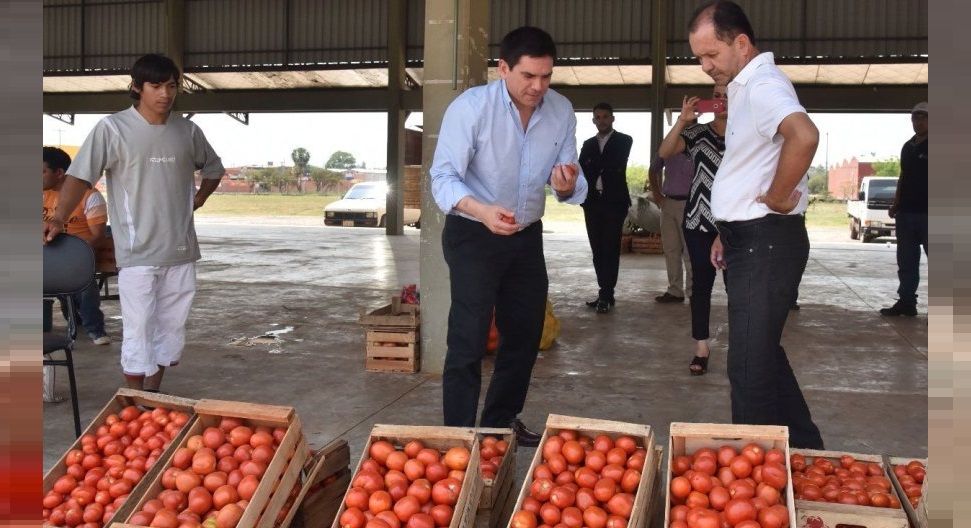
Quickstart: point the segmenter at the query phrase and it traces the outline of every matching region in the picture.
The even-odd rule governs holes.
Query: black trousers
[[[613,300],[619,271],[620,255],[620,245],[624,220],[627,215],[627,209],[616,205],[598,202],[587,204],[583,206],[586,229],[593,257],[593,262],[599,288],[598,298],[608,300]]]
[[[450,272],[451,305],[448,322],[447,347],[443,375],[443,410],[445,426],[475,427],[481,383],[481,362],[485,354],[493,309],[500,338],[492,377],[486,395],[480,425],[484,427],[506,427],[523,409],[542,334],[548,288],[548,279],[543,248],[541,221],[535,222],[513,236],[494,235],[482,223],[448,214],[442,236],[443,253]]]
[[[710,262],[710,253],[712,244],[718,236],[718,232],[705,232],[694,229],[683,229],[692,269],[692,282],[690,303],[692,338],[696,340],[704,340],[709,338],[711,303],[711,296],[717,272]],[[723,272],[723,279],[727,289],[727,275]]]
[[[823,442],[780,341],[790,308],[795,299],[809,255],[809,241],[803,216],[770,214],[759,219],[718,224],[725,251],[726,268],[728,273],[729,341],[727,368],[730,384],[733,423],[784,425],[789,427],[790,443],[794,448],[823,449]]]

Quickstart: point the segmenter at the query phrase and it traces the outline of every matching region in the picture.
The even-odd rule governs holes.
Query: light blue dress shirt
[[[471,195],[480,202],[501,206],[515,212],[515,220],[525,227],[540,219],[544,215],[546,190],[555,163],[577,163],[576,134],[576,118],[570,100],[550,89],[532,115],[524,133],[519,114],[507,90],[505,81],[501,79],[465,91],[450,104],[444,116],[430,173],[433,196],[440,209],[447,214],[456,214],[472,218],[453,209],[463,197]],[[578,175],[573,196],[558,201],[578,205],[583,203],[587,194],[587,183],[581,171]]]

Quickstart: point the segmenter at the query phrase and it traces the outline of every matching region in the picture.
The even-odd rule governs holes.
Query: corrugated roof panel
[[[281,2],[274,0],[186,0],[185,7],[186,28],[185,67],[217,67],[282,65],[285,59],[286,35],[286,10]]]
[[[382,62],[387,58],[386,44],[387,40],[387,2],[380,0],[343,0],[324,2],[317,0],[290,0],[290,62],[297,64],[334,64]]]
[[[164,5],[160,0],[97,4],[92,2],[85,5],[84,40],[84,65],[86,69],[101,70],[128,70],[137,58],[146,53],[157,52],[164,52],[166,41],[164,25],[165,16]]]
[[[81,67],[81,31],[82,9],[78,6],[51,7],[45,2],[43,13],[43,42],[44,72],[78,71]]]
[[[406,60],[409,62],[419,62],[423,60],[423,55],[425,20],[425,0],[404,0],[408,2],[406,10],[407,15],[406,38]]]

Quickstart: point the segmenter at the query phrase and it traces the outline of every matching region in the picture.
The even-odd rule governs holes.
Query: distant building
[[[843,160],[842,162],[831,167],[828,174],[828,191],[833,198],[842,199],[855,199],[858,190],[863,177],[875,175],[875,170],[871,162],[861,162],[855,156],[849,160]]]

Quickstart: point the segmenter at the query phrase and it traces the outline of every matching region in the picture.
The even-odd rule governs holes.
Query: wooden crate
[[[474,526],[479,500],[483,485],[480,472],[473,469],[479,467],[479,448],[475,430],[468,428],[433,426],[416,426],[375,424],[362,451],[362,455],[351,475],[356,475],[360,470],[362,463],[369,458],[370,445],[377,440],[385,440],[400,448],[413,439],[421,440],[426,446],[443,452],[452,447],[463,446],[470,450],[469,468],[466,472],[459,497],[455,505],[452,521],[448,528],[470,528]],[[345,509],[345,500],[347,488],[341,498],[340,506],[336,513],[331,528],[340,528],[339,520]]]
[[[652,234],[648,235],[633,235],[631,238],[631,252],[639,254],[662,254],[661,236],[658,234]]]
[[[95,433],[109,415],[116,414],[129,405],[139,405],[151,407],[160,407],[187,413],[191,418],[161,455],[156,463],[144,474],[142,478],[133,488],[128,499],[117,509],[115,514],[105,525],[122,520],[132,513],[136,498],[142,494],[161,473],[164,465],[158,462],[166,460],[182,442],[196,419],[193,406],[198,402],[196,400],[156,393],[151,393],[125,388],[119,388],[116,393],[82,433],[82,436]],[[44,476],[43,487],[44,494],[51,490],[56,480],[65,474],[67,467],[65,461],[68,452],[75,449],[81,449],[79,437]],[[51,528],[44,524],[45,528]]]
[[[793,527],[802,528],[835,527],[839,525],[847,525],[862,528],[908,528],[909,524],[906,512],[899,508],[883,508],[801,500],[795,500],[797,524]],[[800,454],[806,457],[807,466],[820,457],[829,459],[836,467],[840,467],[839,458],[843,455],[849,455],[858,461],[879,464],[886,474],[887,469],[881,456],[833,451],[827,451],[804,449],[792,449],[791,454]]]
[[[362,311],[359,320],[360,324],[367,327],[401,329],[412,329],[417,328],[420,324],[420,305],[414,304],[401,304],[399,296],[394,296],[391,303],[376,309],[369,312]]]
[[[290,509],[277,527],[286,528],[292,525],[305,526],[328,526],[333,522],[339,501],[350,481],[349,465],[350,461],[350,450],[345,440],[336,440],[314,453],[304,466],[305,477],[302,482],[302,486]]]
[[[621,238],[620,251],[621,254],[626,254],[631,252],[632,235],[628,234],[623,234]]]
[[[928,484],[926,475],[921,487],[922,489],[922,494],[916,509],[911,506],[900,482],[893,470],[893,466],[899,464],[905,465],[912,460],[918,460],[927,468],[927,458],[888,457],[884,457],[885,467],[890,478],[891,482],[904,510],[907,514],[910,524],[914,528],[927,528],[928,524],[927,510],[925,501],[928,491]]]
[[[208,427],[218,425],[224,416],[243,418],[245,424],[252,427],[263,425],[274,427],[286,427],[287,431],[258,485],[254,495],[245,509],[242,517],[237,525],[238,528],[270,528],[274,526],[278,515],[291,490],[300,478],[304,463],[310,455],[302,430],[300,421],[293,407],[204,399],[195,404],[197,418],[178,447],[183,446],[188,437],[201,433]],[[133,506],[131,513],[124,519],[129,520],[131,515],[139,511],[144,503],[153,498],[163,489],[160,473]],[[171,466],[171,453],[164,461],[161,472]],[[113,528],[132,528],[138,525],[114,523]]]
[[[369,371],[386,372],[405,372],[412,373],[420,371],[420,334],[418,328],[401,331],[379,330],[366,330],[366,346],[365,369]]]
[[[512,488],[506,483],[515,480],[516,456],[518,447],[516,436],[510,428],[478,428],[480,445],[483,437],[487,435],[495,436],[509,443],[506,454],[496,473],[495,479],[483,479],[483,489],[478,506],[479,510],[491,510],[497,504],[502,505],[505,499],[502,495]]]
[[[656,456],[654,435],[650,426],[615,421],[566,416],[550,414],[539,445],[544,445],[547,439],[563,430],[573,430],[592,437],[603,433],[615,438],[620,435],[625,434],[634,437],[639,446],[647,450],[640,483],[636,491],[631,516],[627,523],[628,528],[646,528],[650,521],[651,500],[655,493],[654,489],[657,470],[659,466],[653,457]],[[525,477],[512,511],[518,511],[525,498],[529,495],[529,489],[532,482],[532,475],[536,466],[543,462],[542,447],[536,449],[533,459]],[[507,528],[512,528],[508,521]]]
[[[664,460],[663,446],[655,445],[654,450],[654,480],[652,486],[652,494],[649,501],[649,505],[646,514],[646,526],[651,527],[659,526],[664,518],[664,490],[668,487],[662,485],[662,472]]]
[[[664,517],[663,526],[669,526],[671,505],[670,486],[672,471],[671,463],[675,457],[692,453],[701,448],[708,447],[716,450],[723,445],[729,445],[739,450],[749,443],[754,443],[767,450],[774,448],[783,452],[786,461],[787,481],[783,496],[790,518],[790,526],[796,527],[794,496],[791,480],[791,470],[788,463],[790,456],[788,440],[788,428],[784,426],[726,424],[691,423],[671,422],[670,427],[665,486]]]

